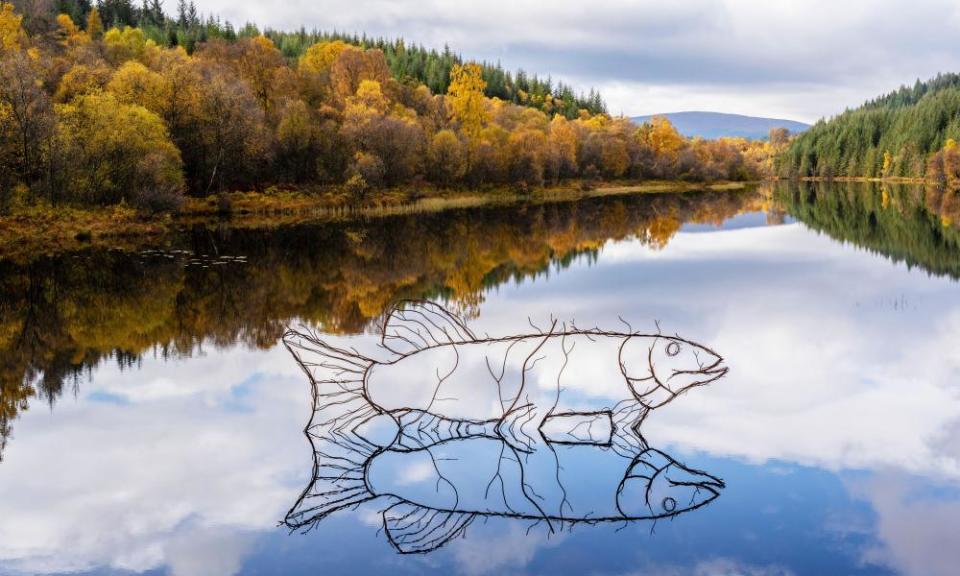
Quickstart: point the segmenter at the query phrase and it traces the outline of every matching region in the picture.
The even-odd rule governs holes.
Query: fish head
[[[690,388],[708,384],[724,376],[728,370],[723,364],[723,359],[715,352],[704,346],[677,336],[651,335],[631,335],[626,338],[620,348],[619,359],[621,369],[633,392],[642,405],[652,409],[660,407]]]
[[[668,517],[704,506],[719,496],[720,492],[725,486],[723,481],[705,472],[691,469],[677,462],[665,453],[655,449],[647,449],[632,462],[617,492],[617,507],[626,519],[644,519]]]

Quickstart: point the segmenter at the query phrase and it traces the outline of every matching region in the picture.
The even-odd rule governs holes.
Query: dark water
[[[0,262],[0,573],[192,574],[694,574],[876,574],[953,575],[960,562],[960,317],[960,202],[955,196],[922,189],[783,184],[770,193],[725,193],[597,198],[576,203],[503,207],[265,230],[200,227],[140,252],[93,250],[24,262]],[[630,511],[638,496],[610,489],[652,454],[724,482],[715,498],[685,494],[673,504],[690,512],[637,521],[543,522],[513,514],[483,515],[464,525],[423,520],[430,537],[408,537],[403,547],[426,554],[398,555],[396,532],[385,531],[383,511],[399,501],[388,495],[338,511],[293,533],[279,525],[313,479],[315,446],[302,433],[313,412],[311,386],[280,340],[286,326],[315,326],[324,340],[381,355],[374,328],[392,304],[407,297],[441,301],[477,334],[518,335],[556,320],[613,330],[677,333],[722,353],[730,373],[651,412],[641,426],[650,452],[581,445],[538,445],[512,460],[485,456],[505,449],[494,437],[452,441],[430,450],[392,453],[377,466],[376,484],[444,510],[493,508],[492,502],[472,503],[499,471],[501,502],[526,486],[537,493],[525,499],[548,508],[561,484],[567,495],[566,519],[619,504]],[[577,403],[602,406],[619,391],[602,362],[570,367]]]

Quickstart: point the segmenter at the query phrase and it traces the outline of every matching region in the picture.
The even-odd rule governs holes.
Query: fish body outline
[[[317,458],[311,483],[287,514],[283,523],[293,530],[308,530],[335,512],[379,500],[383,531],[392,547],[401,554],[421,554],[434,551],[460,535],[477,519],[504,518],[530,522],[531,527],[543,524],[553,533],[583,524],[620,523],[657,520],[679,516],[710,504],[725,486],[724,482],[706,472],[686,467],[658,449],[648,448],[627,459],[610,448],[585,444],[560,446],[543,443],[532,452],[521,453],[501,439],[479,437],[454,439],[430,447],[413,450],[397,447],[379,448],[366,453],[342,443],[341,438],[310,436]],[[408,478],[410,470],[425,470],[412,479]],[[583,466],[591,473],[581,474]]]
[[[283,342],[312,381],[316,393],[330,397],[330,406],[339,406],[346,415],[328,422],[338,433],[359,432],[362,441],[381,446],[405,444],[412,450],[465,435],[499,436],[523,451],[540,442],[579,442],[569,434],[568,420],[594,420],[610,430],[605,442],[629,454],[646,445],[638,428],[650,410],[661,407],[689,389],[711,383],[727,374],[721,357],[707,347],[677,336],[575,328],[553,322],[546,331],[501,337],[477,336],[462,320],[434,302],[408,301],[400,303],[384,320],[380,345],[389,357],[376,360],[354,350],[334,347],[310,332],[288,331]],[[589,379],[613,385],[615,400],[605,406],[585,408],[577,399],[577,384]]]
[[[504,516],[546,523],[551,531],[576,524],[668,518],[700,507],[716,498],[724,482],[704,472],[689,469],[660,451],[649,448],[638,428],[649,411],[663,406],[690,388],[711,383],[727,373],[718,354],[679,336],[569,329],[554,322],[548,331],[500,338],[477,337],[461,320],[434,303],[408,301],[387,316],[382,329],[381,346],[393,355],[379,362],[352,348],[334,347],[310,331],[287,331],[283,342],[309,378],[313,391],[313,412],[305,432],[314,448],[314,477],[283,522],[292,529],[309,529],[334,512],[383,498],[392,502],[382,513],[384,530],[392,546],[402,554],[431,552],[461,534],[478,517]],[[470,401],[461,404],[462,413],[443,405],[442,386],[430,389],[429,378],[413,385],[430,391],[430,401],[391,404],[374,387],[370,376],[377,371],[415,358],[425,362],[440,384],[450,380],[470,346],[523,352],[516,389],[500,390],[491,412],[470,413]],[[585,409],[559,402],[562,385],[533,388],[527,369],[545,359],[537,354],[550,345],[559,346],[565,364],[576,345],[572,340],[595,342],[603,336],[616,345],[618,374],[628,384],[630,395],[608,406]],[[488,455],[499,446],[498,472],[505,467],[513,471],[510,482],[501,479],[502,508],[487,502],[478,506],[460,501],[458,488],[441,469],[469,459],[435,457],[468,446],[483,446]],[[586,476],[602,483],[588,487],[585,492],[612,495],[603,507],[586,511],[570,502],[565,486],[558,484],[564,467],[559,456],[569,449],[613,457],[627,463],[625,471],[597,478],[594,469]],[[377,470],[389,459],[404,463],[426,458],[434,464],[436,493],[418,496],[394,481],[398,475]],[[430,353],[454,355],[454,369],[443,370]],[[685,346],[695,366],[671,365],[668,359],[680,357]],[[496,371],[482,354],[484,370],[495,380],[507,370]],[[439,493],[444,481],[453,488],[452,495]],[[460,483],[474,480],[467,470]],[[538,396],[530,391],[547,389]]]

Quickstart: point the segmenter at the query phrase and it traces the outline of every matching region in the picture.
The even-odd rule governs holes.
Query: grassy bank
[[[181,226],[228,223],[240,227],[260,227],[285,225],[318,220],[379,217],[499,204],[569,201],[591,197],[645,193],[675,193],[702,190],[743,190],[750,184],[741,182],[705,184],[661,181],[604,183],[588,189],[577,183],[520,194],[507,188],[495,188],[484,190],[391,189],[371,194],[360,203],[353,201],[347,193],[337,188],[311,190],[271,189],[261,192],[237,192],[204,198],[189,198],[177,215],[147,216],[123,206],[83,209],[61,206],[32,206],[13,209],[8,215],[0,216],[0,259],[21,260],[45,253],[56,253],[94,245],[127,249],[154,242]]]

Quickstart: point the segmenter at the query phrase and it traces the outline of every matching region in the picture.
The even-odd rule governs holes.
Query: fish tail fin
[[[622,456],[632,458],[641,453],[649,447],[640,432],[640,425],[649,411],[647,407],[635,400],[623,400],[615,406],[612,413],[613,431],[611,438],[613,449]]]
[[[307,532],[328,516],[340,510],[354,508],[379,496],[370,491],[366,480],[366,467],[369,460],[379,452],[375,451],[367,451],[352,443],[344,443],[342,439],[331,437],[319,437],[307,432],[314,451],[313,474],[309,484],[285,516],[282,524],[293,530]]]
[[[312,386],[313,398],[313,414],[306,430],[309,435],[320,437],[335,437],[342,442],[361,444],[366,451],[377,447],[354,432],[360,425],[382,412],[366,396],[364,388],[364,375],[374,361],[355,350],[335,346],[319,338],[312,330],[288,330],[283,337],[283,343],[307,376]]]
[[[378,497],[370,491],[365,478],[366,463],[382,449],[357,433],[357,429],[381,413],[377,407],[370,403],[364,393],[364,374],[373,361],[355,350],[337,347],[321,339],[312,330],[288,330],[283,337],[284,345],[307,375],[312,387],[313,407],[311,418],[304,431],[313,447],[313,473],[310,483],[286,515],[283,524],[294,530],[308,530],[325,517],[339,510],[353,507]]]

